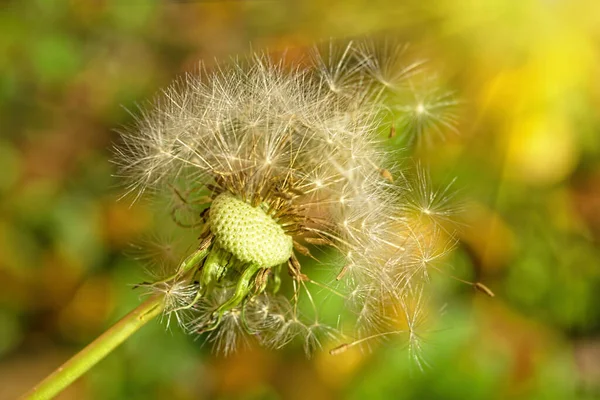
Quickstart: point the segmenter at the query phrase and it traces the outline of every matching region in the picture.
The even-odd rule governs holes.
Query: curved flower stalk
[[[167,277],[143,285],[167,296],[166,316],[173,316],[191,333],[206,333],[217,349],[228,354],[249,336],[264,345],[277,348],[300,336],[308,353],[324,336],[331,338],[341,335],[363,338],[376,332],[394,331],[395,315],[404,315],[407,298],[422,297],[430,264],[442,258],[451,246],[434,249],[441,231],[430,219],[448,219],[448,208],[436,215],[431,203],[444,206],[448,201],[448,192],[433,193],[420,171],[415,187],[395,163],[398,156],[384,143],[387,135],[424,135],[427,127],[437,132],[452,122],[449,111],[455,104],[447,94],[431,98],[429,88],[423,96],[415,91],[416,82],[423,82],[422,61],[405,62],[406,47],[389,44],[351,43],[343,47],[331,42],[305,63],[288,65],[288,60],[258,54],[246,60],[233,60],[210,71],[201,65],[199,75],[188,75],[167,89],[139,119],[134,127],[123,134],[124,145],[117,149],[121,175],[129,180],[129,190],[140,194],[148,190],[175,190],[178,206],[193,209],[198,218],[190,226],[200,238],[194,251]],[[329,300],[340,308],[330,326],[322,319],[320,310]],[[316,247],[336,253],[337,261],[324,263],[312,254]],[[327,270],[316,278],[300,264],[300,257],[311,258],[313,269]],[[315,292],[327,292],[326,300],[317,300]],[[338,331],[341,326],[354,328],[352,334]]]

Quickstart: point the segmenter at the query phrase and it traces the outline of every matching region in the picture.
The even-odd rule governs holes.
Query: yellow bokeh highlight
[[[330,387],[341,387],[347,384],[355,375],[366,360],[366,359],[359,346],[354,346],[341,353],[336,355],[331,355],[326,352],[320,352],[316,354],[315,361],[315,369],[322,380]],[[330,343],[324,346],[325,349],[332,349],[339,345],[339,343]]]
[[[544,185],[551,184],[562,180],[571,174],[577,163],[578,157],[578,152],[575,135],[568,122],[564,116],[542,114],[523,118],[514,124],[509,131],[509,142],[506,162],[506,178],[524,181],[531,184]]]

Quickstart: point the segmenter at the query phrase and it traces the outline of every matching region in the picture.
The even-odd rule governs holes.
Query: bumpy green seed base
[[[257,264],[264,268],[269,268],[284,263],[291,257],[293,249],[293,242],[291,237],[285,233],[281,226],[259,207],[254,207],[228,193],[222,193],[213,200],[210,210],[209,218],[210,228],[218,245],[223,249],[234,255],[237,259],[245,263]]]

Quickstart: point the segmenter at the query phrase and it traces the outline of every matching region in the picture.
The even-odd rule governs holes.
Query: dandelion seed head
[[[382,132],[400,125],[399,135],[423,135],[426,129],[441,130],[442,126],[453,127],[453,118],[441,110],[454,104],[448,95],[415,91],[412,82],[422,71],[423,60],[405,60],[409,47],[390,42],[379,46],[363,41],[342,46],[332,41],[314,49],[308,63],[292,63],[263,54],[218,64],[211,70],[201,64],[197,74],[187,74],[165,90],[136,118],[134,126],[123,132],[123,144],[116,149],[117,163],[131,193],[175,191],[171,215],[179,225],[194,231],[199,238],[198,246],[180,265],[172,276],[148,285],[152,290],[166,294],[166,317],[173,316],[189,333],[200,334],[219,352],[227,354],[253,341],[275,349],[297,340],[309,353],[328,341],[348,334],[338,330],[341,317],[358,338],[377,332],[394,331],[394,317],[423,284],[430,270],[429,266],[448,253],[440,248],[423,219],[414,214],[450,218],[450,191],[432,192],[428,183],[418,175],[416,187],[394,162],[395,152],[385,144]],[[328,278],[315,280],[311,270],[302,268],[298,255],[316,259],[316,265],[328,271]],[[322,263],[310,252],[317,246],[335,253],[339,262],[335,266]],[[332,298],[342,305],[333,322],[327,321],[321,310]],[[418,348],[416,339],[412,339],[413,354]],[[402,92],[413,96],[402,102]]]

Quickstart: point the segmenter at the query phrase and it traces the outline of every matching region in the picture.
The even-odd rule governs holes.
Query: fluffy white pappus
[[[425,128],[451,127],[452,119],[439,111],[446,97],[423,98],[424,112],[433,117],[428,121],[412,118],[411,126],[401,124],[412,105],[409,100],[414,87],[410,82],[422,72],[422,60],[406,60],[408,47],[387,41],[381,46],[366,42],[342,44],[329,42],[301,61],[258,54],[243,60],[235,59],[209,70],[201,64],[198,75],[187,74],[161,93],[147,110],[142,110],[133,127],[123,132],[123,144],[116,149],[120,175],[128,181],[128,191],[140,195],[148,190],[160,191],[183,184],[187,192],[178,192],[172,216],[197,204],[209,212],[212,201],[225,192],[267,213],[293,241],[294,251],[287,264],[288,274],[280,273],[280,267],[265,266],[246,286],[243,301],[231,302],[238,289],[233,289],[245,273],[238,262],[224,261],[216,270],[219,276],[209,285],[196,280],[197,272],[188,275],[189,268],[169,279],[147,286],[170,297],[166,313],[174,313],[190,332],[203,332],[219,352],[229,353],[250,339],[276,349],[300,337],[308,352],[340,337],[353,337],[366,344],[378,332],[397,332],[396,317],[411,295],[419,292],[417,304],[423,304],[421,287],[427,279],[427,257],[440,258],[448,252],[436,252],[427,220],[413,217],[415,210],[428,215],[436,213],[444,220],[450,217],[447,191],[430,193],[423,177],[415,188],[405,177],[395,151],[385,143],[389,136],[422,135]],[[212,251],[216,247],[210,224],[199,211],[191,224],[180,224],[202,232],[200,250]],[[316,267],[330,272],[314,280],[310,270],[301,270],[296,254],[314,258]],[[319,246],[337,254],[337,268],[319,261],[310,251]],[[333,324],[324,323],[328,298],[339,307]],[[181,292],[179,300],[170,298]]]

